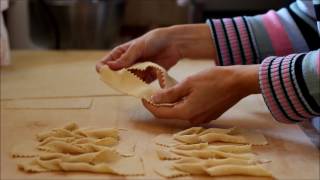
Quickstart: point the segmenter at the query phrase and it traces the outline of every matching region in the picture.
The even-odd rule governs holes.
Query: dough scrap
[[[171,152],[181,156],[192,157],[196,157],[201,159],[218,158],[232,158],[243,159],[248,160],[253,159],[256,157],[252,154],[238,154],[228,153],[220,151],[214,150],[182,150],[172,149]]]
[[[231,128],[224,129],[222,128],[209,128],[202,131],[198,134],[199,136],[210,133],[214,133],[225,134],[229,134],[235,130],[237,128],[233,127]]]
[[[217,176],[236,175],[243,175],[256,176],[260,176],[273,177],[272,174],[260,166],[258,165],[250,165],[246,166],[240,165],[229,165],[230,164],[226,165],[216,166],[206,169],[207,173],[211,176]]]
[[[225,142],[232,143],[247,144],[249,143],[245,137],[241,136],[235,136],[226,134],[222,134],[210,132],[210,133],[205,134],[198,137],[199,141],[204,142],[209,142],[207,143],[216,142]]]
[[[208,143],[200,143],[198,144],[184,144],[176,145],[175,147],[176,149],[185,150],[196,150],[208,148],[209,144],[208,146]]]
[[[111,70],[108,66],[103,66],[100,70],[100,79],[111,87],[121,92],[138,98],[145,99],[151,103],[151,96],[159,89],[150,85],[144,81],[139,77],[137,72],[144,73],[148,69],[155,73],[160,85],[160,87],[165,88],[171,87],[177,83],[172,77],[170,77],[166,70],[162,67],[154,63],[150,62],[139,63],[135,64],[130,67],[122,69],[118,71]]]
[[[181,159],[181,156],[179,156],[166,149],[162,148],[158,148],[157,150],[156,148],[156,152],[160,160],[174,160]]]
[[[252,145],[211,145],[206,148],[208,149],[212,149],[225,152],[232,153],[248,153],[252,151]]]
[[[61,128],[53,129],[49,131],[37,134],[37,142],[32,141],[23,143],[13,148],[11,155],[15,158],[31,158],[31,160],[27,161],[21,159],[18,163],[18,168],[26,172],[66,171],[83,171],[97,173],[110,173],[120,175],[130,176],[143,175],[144,171],[143,163],[140,157],[134,156],[135,138],[130,132],[119,133],[118,129],[114,128],[86,129],[80,129],[78,125],[74,123],[71,123]]]
[[[240,135],[246,139],[249,143],[249,144],[256,145],[266,145],[269,143],[263,134],[251,129],[242,129],[236,128],[235,130],[231,132],[231,134]]]
[[[174,138],[178,136],[186,135],[190,135],[197,134],[204,130],[204,128],[200,127],[193,127],[189,128],[185,130],[178,132],[174,134],[173,135]]]
[[[188,176],[192,174],[181,171],[178,170],[173,167],[173,163],[171,162],[167,162],[159,164],[155,167],[154,166],[154,171],[161,176],[168,178],[173,178],[177,177]]]
[[[157,135],[154,139],[153,137],[153,142],[158,145],[166,147],[171,147],[176,146],[181,144],[182,143],[178,142],[172,138],[172,135],[168,134],[159,134],[161,135]]]
[[[242,129],[234,127],[226,129],[218,128],[210,128],[206,129],[201,127],[194,127],[187,129],[174,134],[172,136],[168,134],[161,134],[154,138],[155,143],[162,146],[169,147],[176,146],[180,144],[197,144],[202,142],[204,143],[208,142],[209,143],[219,142],[230,143],[244,144],[259,145],[264,145],[269,144],[264,136],[264,135],[254,130],[248,129]]]
[[[191,134],[189,135],[180,135],[174,136],[174,139],[181,142],[188,144],[193,144],[200,143],[201,141],[200,137],[196,134]]]
[[[219,128],[211,128],[207,129],[200,127],[193,127],[174,134],[171,137],[167,134],[158,135],[154,140],[155,144],[162,146],[155,149],[160,160],[170,160],[162,164],[162,166],[157,166],[154,170],[160,175],[167,178],[179,176],[198,175],[220,176],[229,175],[267,176],[272,178],[272,174],[258,164],[269,162],[267,161],[258,159],[256,155],[252,153],[252,145],[263,145],[267,144],[265,137],[260,133],[253,130],[234,128],[223,129]],[[220,142],[217,145],[216,142]]]
[[[206,167],[205,168],[205,163],[200,161],[201,162],[193,163],[175,163],[174,162],[173,167],[176,169],[183,172],[190,173],[192,175],[203,175],[208,173],[205,171]]]
[[[89,137],[93,137],[98,139],[107,138],[105,137],[110,137],[118,139],[119,138],[119,134],[117,129],[115,128],[104,128],[100,129],[86,130],[81,131]]]

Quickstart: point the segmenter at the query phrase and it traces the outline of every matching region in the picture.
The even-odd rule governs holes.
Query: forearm
[[[229,66],[235,73],[235,80],[237,83],[238,88],[236,88],[243,92],[242,93],[243,97],[253,94],[258,94],[260,93],[259,82],[259,65],[236,65],[234,66]]]
[[[175,44],[178,48],[182,57],[184,58],[199,59],[217,59],[216,56],[216,51],[214,45],[211,38],[210,29],[207,24],[190,24],[186,25],[177,25],[166,28],[167,33],[171,42],[171,43]]]

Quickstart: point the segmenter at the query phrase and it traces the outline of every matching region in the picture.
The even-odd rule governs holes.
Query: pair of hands
[[[152,98],[153,102],[157,104],[164,103],[174,103],[173,107],[155,106],[142,99],[144,106],[153,114],[159,118],[176,118],[190,121],[192,123],[203,123],[217,118],[241,99],[246,96],[253,93],[258,93],[259,88],[258,83],[258,68],[255,64],[250,66],[235,66],[223,67],[217,66],[207,69],[185,79],[185,80],[170,88],[158,91]],[[137,62],[148,61],[152,61],[168,69],[177,63],[180,59],[185,58],[199,59],[207,58],[216,59],[215,47],[214,47],[211,39],[210,30],[208,26],[204,24],[186,25],[175,26],[153,30],[140,37],[115,48],[96,65],[97,72],[104,64],[108,65],[111,69],[118,70],[122,68],[129,67]],[[146,73],[142,78],[150,82],[153,78],[152,73]]]

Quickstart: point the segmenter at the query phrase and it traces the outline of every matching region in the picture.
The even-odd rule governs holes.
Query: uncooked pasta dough
[[[129,150],[134,144],[130,143],[123,145],[121,141],[128,142],[128,137],[123,138],[118,129],[114,128],[88,129],[80,129],[78,125],[74,123],[70,123],[62,128],[53,129],[49,131],[40,133],[36,135],[38,142],[27,141],[13,148],[12,153],[12,157],[19,158],[18,167],[22,170],[28,172],[64,171],[74,171],[98,173],[107,173],[130,176],[143,175],[144,171],[142,161],[140,157],[136,156]]]
[[[172,135],[166,134],[162,134],[154,138],[154,141],[157,146],[156,149],[157,154],[160,160],[167,160],[161,164],[163,165],[158,165],[154,168],[155,172],[162,176],[169,178],[181,176],[198,175],[218,176],[233,175],[262,176],[272,177],[272,174],[262,167],[262,163],[268,162],[259,159],[252,151],[252,145],[263,145],[267,144],[265,137],[261,134],[254,131],[236,128],[223,129],[219,128],[210,128],[206,129],[201,127],[193,127],[179,132]]]
[[[158,80],[161,88],[167,88],[172,86],[178,83],[173,78],[169,76],[166,70],[162,67],[154,63],[150,62],[144,62],[142,63],[137,63],[130,67],[122,69],[118,71],[111,70],[108,66],[103,66],[100,70],[100,76],[102,81],[103,81],[111,87],[123,93],[140,98],[145,99],[150,102],[151,102],[150,98],[159,88],[152,86],[144,81],[137,72],[144,73],[148,69],[155,73]]]
[[[264,136],[260,133],[256,131],[247,129],[233,128],[226,129],[218,128],[213,128],[205,129],[201,127],[193,127],[188,129],[187,129],[172,135],[165,134],[161,134],[154,138],[154,142],[159,145],[167,147],[175,146],[181,144],[188,144],[211,143],[218,142],[229,143],[245,144],[260,145],[266,145],[267,141]]]

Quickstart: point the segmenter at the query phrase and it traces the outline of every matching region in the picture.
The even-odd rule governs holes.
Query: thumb
[[[179,83],[172,87],[167,89],[162,89],[157,92],[151,97],[152,101],[156,104],[173,103],[174,103],[180,100],[189,93],[189,89],[186,85],[185,83]]]
[[[111,69],[117,70],[128,67],[135,63],[135,62],[141,55],[142,50],[141,50],[140,46],[136,44],[132,44],[127,50],[124,54],[121,55],[121,57],[114,61],[108,61],[106,62]]]

